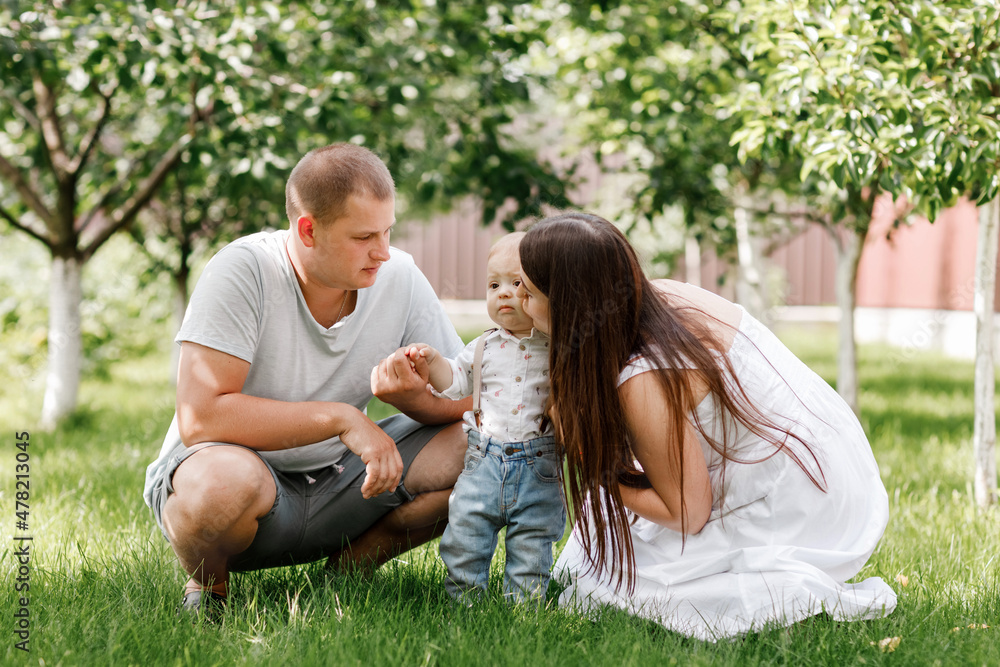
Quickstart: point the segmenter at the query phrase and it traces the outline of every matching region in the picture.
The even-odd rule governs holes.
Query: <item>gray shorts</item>
[[[406,473],[418,453],[445,425],[425,426],[399,413],[376,423],[395,441],[404,465],[402,481],[393,493],[384,493],[369,499],[363,499],[360,489],[365,478],[366,466],[357,455],[348,451],[337,464],[309,472],[279,472],[261,457],[271,473],[277,489],[275,501],[269,512],[259,520],[256,536],[248,549],[230,560],[230,571],[246,571],[311,562],[335,553],[367,530],[377,521],[393,509],[414,498],[405,488]],[[152,509],[157,523],[163,532],[162,514],[168,496],[173,492],[172,479],[178,466],[197,450],[187,448],[177,454],[153,488]],[[213,443],[208,445],[239,446]]]

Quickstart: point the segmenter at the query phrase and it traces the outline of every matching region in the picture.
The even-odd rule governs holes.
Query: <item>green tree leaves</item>
[[[744,124],[732,137],[743,157],[773,154],[800,156],[802,160],[801,178],[834,182],[840,191],[879,189],[905,198],[930,218],[965,194],[982,203],[995,197],[998,153],[1000,81],[1000,9],[985,0],[938,3],[927,0],[888,3],[871,0],[771,2],[748,0],[732,17],[752,70],[761,77],[761,85],[743,85],[736,109]],[[854,210],[851,197],[841,197],[848,212],[862,220],[870,213],[867,196],[859,199],[863,208]]]
[[[761,166],[751,166],[745,175],[729,140],[737,127],[725,103],[740,81],[751,76],[726,27],[713,18],[725,3],[685,0],[668,4],[657,1],[595,4],[573,10],[574,32],[551,36],[548,54],[558,60],[573,127],[596,152],[598,160],[612,155],[625,162],[620,168],[643,176],[633,194],[633,211],[646,219],[674,206],[681,208],[687,225],[694,233],[724,244],[717,221],[720,216],[730,217],[731,185]]]
[[[549,12],[516,2],[378,3],[183,1],[57,1],[0,3],[0,208],[0,215],[8,224],[46,245],[67,281],[52,291],[60,296],[59,319],[50,326],[49,338],[67,341],[65,357],[50,358],[50,367],[79,367],[79,269],[117,231],[128,226],[157,198],[160,224],[136,230],[136,237],[174,243],[182,260],[171,265],[182,275],[196,236],[217,240],[244,230],[284,224],[282,191],[286,173],[307,150],[336,141],[363,142],[385,158],[398,181],[401,198],[413,211],[450,207],[459,196],[474,195],[483,201],[486,222],[500,212],[506,223],[541,210],[544,204],[566,205],[564,180],[522,138],[531,129],[519,120],[530,87],[523,61],[549,21]],[[57,417],[73,407],[77,378],[66,376],[54,384],[72,389],[49,414]]]

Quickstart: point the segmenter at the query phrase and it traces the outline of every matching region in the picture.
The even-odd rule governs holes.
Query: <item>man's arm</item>
[[[251,364],[221,351],[186,341],[181,347],[177,389],[177,421],[182,440],[187,447],[204,442],[221,442],[237,444],[261,451],[281,450],[314,443],[336,436],[366,464],[368,475],[362,487],[365,498],[396,489],[402,474],[402,461],[393,441],[358,409],[343,403],[315,401],[292,403],[241,394]]]
[[[392,405],[411,418],[425,424],[444,424],[461,420],[463,413],[473,407],[471,398],[455,401],[434,396],[427,387],[429,379],[429,370],[425,359],[418,357],[412,363],[405,353],[405,348],[401,348],[381,361],[372,371],[371,386],[373,394],[381,400]]]

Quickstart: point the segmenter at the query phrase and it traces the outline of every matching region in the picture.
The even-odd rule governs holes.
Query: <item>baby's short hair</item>
[[[512,245],[516,248],[520,243],[521,239],[525,236],[525,232],[517,231],[505,235],[501,237],[491,246],[488,257],[492,257],[497,251],[506,249]]]

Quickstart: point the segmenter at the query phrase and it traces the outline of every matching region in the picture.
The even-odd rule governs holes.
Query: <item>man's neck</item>
[[[352,300],[353,293],[348,290],[325,287],[309,280],[297,251],[293,240],[290,236],[285,243],[286,253],[306,304],[314,319],[322,326],[329,328],[345,315],[353,311],[354,303],[347,303]]]

